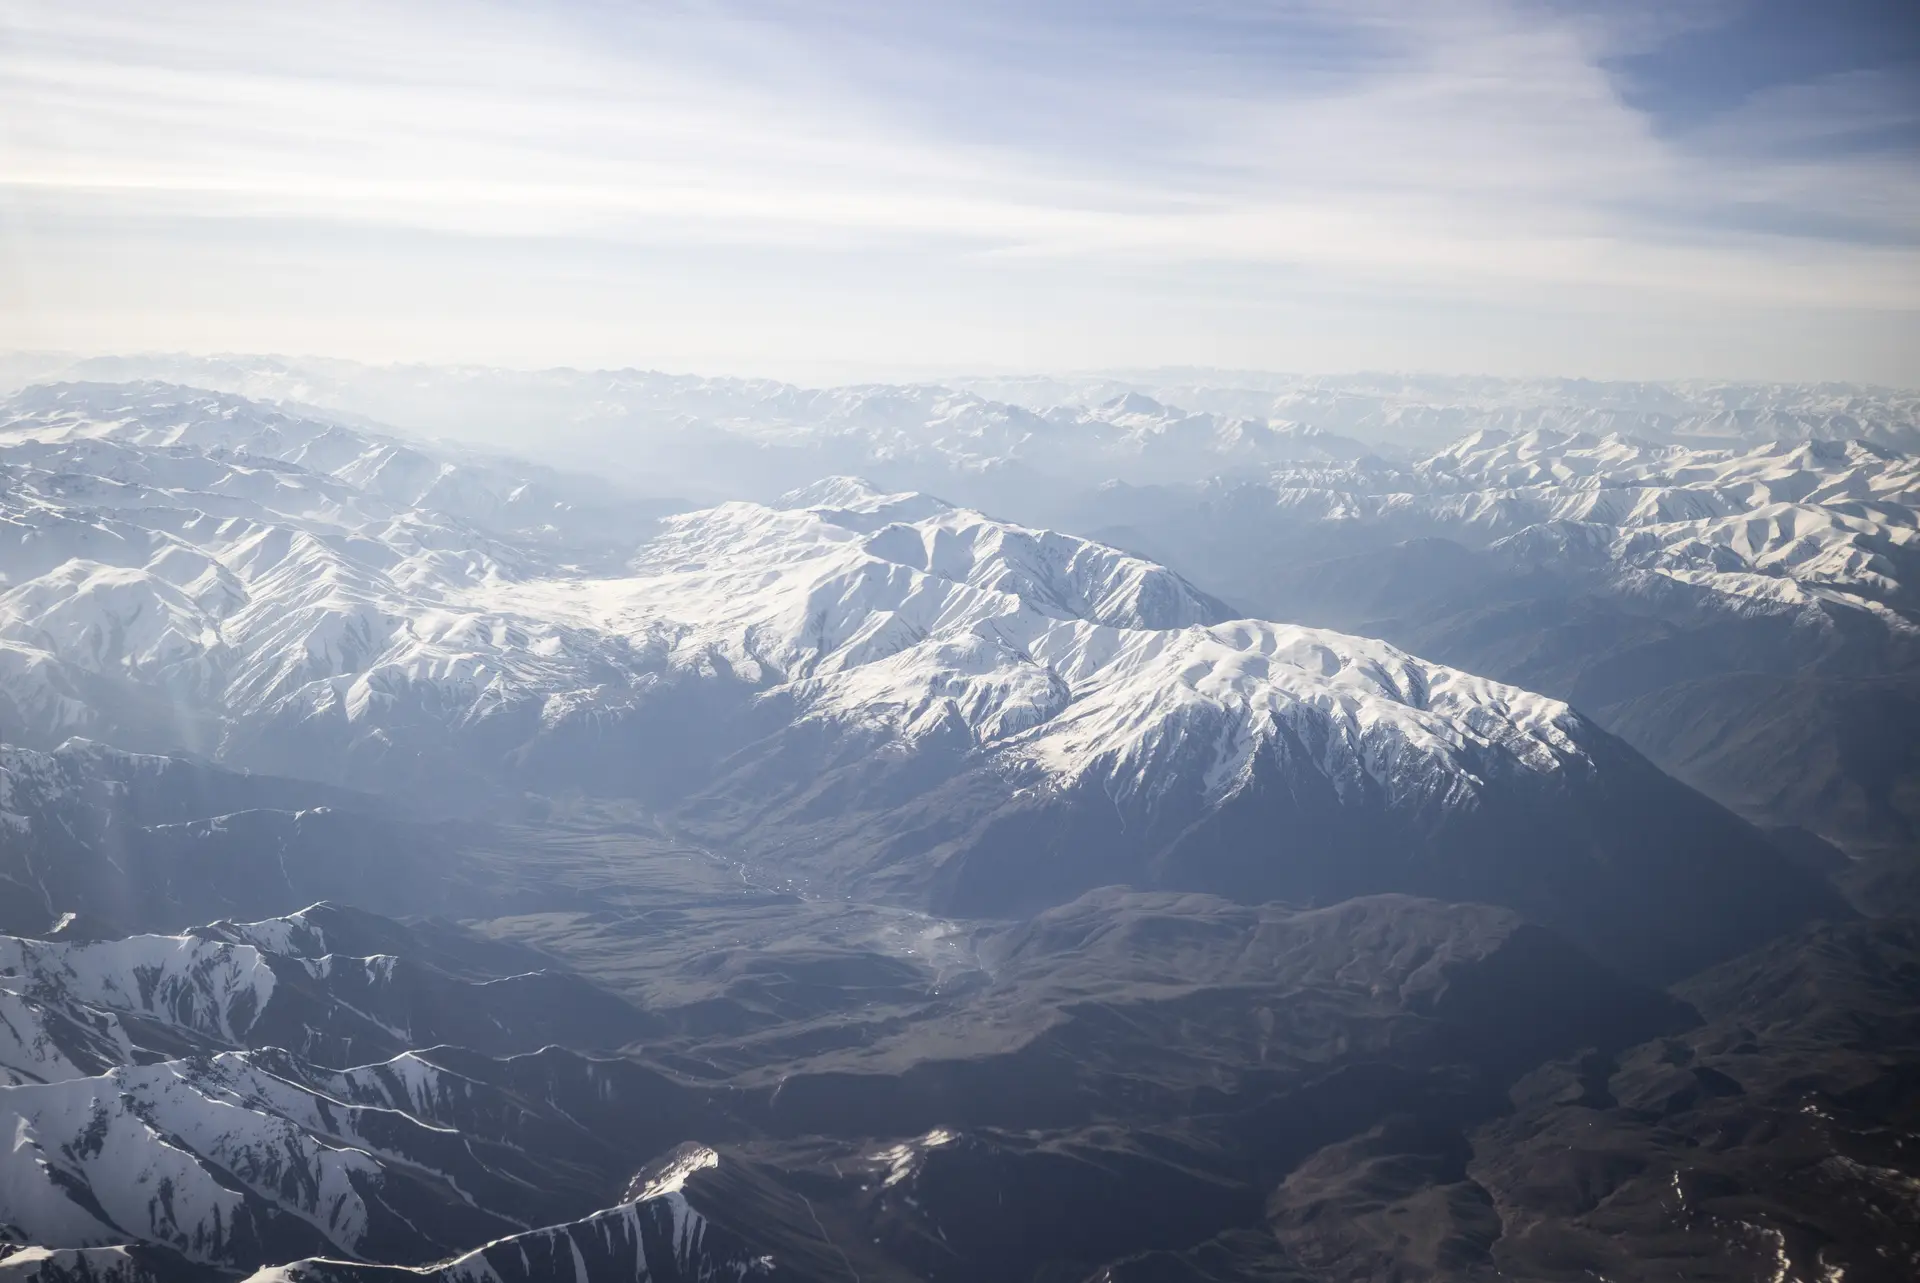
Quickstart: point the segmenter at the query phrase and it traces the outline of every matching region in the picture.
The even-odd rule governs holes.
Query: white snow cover
[[[1091,541],[1002,522],[921,494],[886,494],[851,478],[831,478],[770,505],[734,503],[666,519],[622,573],[593,575],[481,537],[429,508],[397,509],[392,487],[366,488],[384,448],[345,431],[230,404],[161,404],[96,420],[62,402],[17,422],[0,459],[24,458],[23,484],[2,501],[31,576],[0,595],[0,639],[33,661],[0,670],[0,694],[81,725],[99,710],[61,699],[62,674],[82,672],[125,681],[207,731],[211,752],[326,726],[351,744],[381,745],[401,725],[438,725],[426,742],[442,745],[506,712],[535,705],[545,728],[626,708],[671,673],[744,684],[764,696],[791,696],[797,717],[908,743],[939,732],[1063,784],[1096,781],[1119,796],[1194,777],[1214,796],[1234,789],[1260,752],[1284,739],[1302,744],[1339,786],[1454,791],[1476,786],[1462,754],[1495,747],[1529,770],[1552,770],[1574,752],[1564,706],[1339,634],[1238,620],[1166,568]]]
[[[422,1120],[455,1115],[458,1100],[473,1088],[471,1081],[430,1062],[411,1050],[381,1064],[363,1066],[330,1075],[331,1090],[343,1100],[402,1112]]]
[[[305,908],[282,916],[251,922],[218,921],[209,925],[207,931],[231,943],[251,945],[265,953],[318,961],[330,954],[324,930],[309,916],[319,905],[310,905]]]
[[[882,1180],[882,1188],[889,1188],[899,1184],[915,1174],[924,1160],[928,1150],[950,1144],[955,1138],[952,1132],[943,1128],[935,1128],[921,1137],[879,1150],[871,1156],[871,1161],[884,1168],[886,1174]]]
[[[276,979],[261,951],[249,945],[233,945],[187,937],[145,935],[100,942],[54,942],[0,936],[0,981],[30,998],[69,1000],[98,1008],[144,1015],[233,1044],[239,1044],[272,997]]]
[[[515,1261],[514,1277],[524,1277],[530,1263],[527,1245],[535,1239],[551,1239],[568,1244],[574,1283],[591,1283],[581,1248],[583,1243],[614,1259],[632,1259],[634,1273],[621,1275],[635,1283],[647,1283],[656,1277],[647,1249],[649,1229],[658,1233],[659,1218],[665,1218],[664,1237],[669,1262],[659,1262],[672,1277],[741,1281],[768,1273],[773,1263],[766,1257],[737,1259],[735,1254],[708,1253],[709,1221],[689,1205],[676,1189],[639,1201],[629,1201],[577,1221],[497,1240],[442,1264],[403,1268],[405,1272],[453,1283],[501,1283],[494,1260]],[[326,1278],[325,1259],[310,1263],[301,1262],[262,1268],[246,1278],[245,1283],[298,1283],[316,1276]]]
[[[426,1133],[450,1131],[402,1108],[368,1100],[367,1083],[387,1065],[333,1073],[313,1071],[320,1086],[287,1078],[278,1053],[220,1053],[205,1059],[119,1066],[97,1076],[0,1088],[0,1117],[7,1119],[8,1145],[0,1149],[0,1201],[11,1224],[34,1241],[71,1248],[138,1240],[165,1242],[197,1260],[222,1261],[260,1227],[262,1209],[306,1221],[340,1251],[352,1254],[368,1232],[370,1199],[381,1200],[387,1171],[397,1165],[418,1177],[435,1176],[459,1198],[458,1174],[435,1173],[406,1145]],[[461,1089],[464,1079],[433,1086],[441,1070],[414,1059],[415,1088],[424,1101]],[[235,1179],[253,1195],[253,1206],[231,1185]]]
[[[1564,704],[1412,658],[1383,643],[1330,632],[1254,621],[1205,622],[1220,609],[1163,568],[1089,542],[1019,528],[911,495],[882,495],[843,478],[788,499],[829,501],[800,509],[736,503],[671,519],[624,579],[500,582],[464,592],[492,610],[633,638],[674,667],[734,673],[796,697],[804,716],[910,740],[958,726],[978,748],[1006,754],[1064,784],[1095,779],[1124,794],[1163,786],[1198,766],[1216,797],[1244,780],[1256,755],[1290,730],[1323,747],[1319,767],[1337,781],[1406,785],[1467,747],[1500,747],[1532,770],[1551,771],[1577,752]]]
[[[133,1238],[170,1244],[194,1260],[222,1260],[231,1239],[253,1220],[244,1195],[212,1175],[210,1162],[271,1203],[311,1223],[331,1240],[350,1250],[366,1230],[366,1208],[352,1178],[376,1179],[382,1169],[369,1153],[325,1144],[285,1119],[204,1091],[185,1062],[119,1068],[97,1077],[0,1089],[0,1111],[13,1122],[10,1144],[0,1149],[0,1205],[33,1242],[71,1247],[113,1244]],[[68,1192],[76,1188],[88,1191],[104,1220]]]
[[[687,1143],[678,1147],[663,1158],[642,1171],[629,1181],[626,1201],[639,1202],[671,1193],[680,1193],[691,1176],[699,1171],[717,1167],[721,1161],[718,1153],[709,1147],[695,1143]]]
[[[375,700],[380,683],[414,678],[472,683],[459,620],[432,617],[434,592],[451,583],[501,574],[524,555],[466,523],[484,516],[514,528],[513,491],[487,490],[463,471],[400,445],[227,398],[169,390],[107,389],[132,398],[124,405],[112,396],[57,398],[0,429],[0,688],[30,729],[51,743],[68,734],[110,729],[100,708],[80,692],[101,678],[125,684],[129,695],[113,703],[169,709],[186,747],[218,751],[221,723],[293,709]]]
[[[151,1271],[124,1246],[115,1245],[81,1249],[26,1247],[0,1259],[0,1281],[7,1283],[66,1283],[77,1278],[93,1283],[139,1283],[152,1277]]]
[[[1413,534],[1437,531],[1543,563],[1662,577],[1708,589],[1739,608],[1780,609],[1817,603],[1869,612],[1900,632],[1912,630],[1912,598],[1920,560],[1920,456],[1861,441],[1794,441],[1716,449],[1552,430],[1521,433],[1482,429],[1409,468],[1375,461],[1334,468],[1287,469],[1272,473],[1263,486],[1276,515],[1315,521],[1388,523]]]
[[[0,979],[0,1087],[33,1082],[54,1082],[87,1076],[97,1070],[74,1063],[75,1053],[105,1066],[132,1062],[132,1045],[115,1014],[70,1001],[46,1002],[25,996],[20,978]]]

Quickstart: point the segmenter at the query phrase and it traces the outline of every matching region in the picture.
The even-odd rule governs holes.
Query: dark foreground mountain
[[[486,889],[472,885],[471,863],[458,855],[479,839],[480,826],[414,821],[374,796],[303,781],[239,772],[177,757],[122,752],[76,739],[49,753],[0,744],[0,930],[18,934],[94,938],[145,929],[173,930],[223,915],[257,918],[297,904],[333,897],[352,902],[381,898],[410,912],[480,912],[490,900]]]
[[[1606,707],[1605,719],[1624,738],[1658,757],[1677,777],[1773,829],[1837,879],[1864,912],[1920,912],[1920,672],[1842,676],[1833,671],[1790,674],[1746,672],[1704,676]]]
[[[1912,998],[1920,984],[1920,932],[1907,920],[1819,928],[1783,940],[1675,988],[1704,1018],[1696,1026],[1615,1052],[1589,1051],[1545,1065],[1509,1087],[1510,1111],[1459,1134],[1404,1116],[1384,1120],[1303,1159],[1270,1194],[1258,1228],[1239,1228],[1182,1251],[1145,1253],[1111,1268],[1101,1279],[1227,1283],[1253,1279],[1652,1280],[1905,1279],[1920,1267],[1914,1138],[1920,1119],[1920,1031]]]
[[[1,980],[12,1147],[0,1173],[7,1211],[1,1277],[64,1283],[83,1278],[452,1279],[586,1277],[948,1280],[1580,1277],[1770,1279],[1775,1268],[1892,1279],[1920,1246],[1900,1211],[1915,1173],[1907,1137],[1920,1106],[1920,1036],[1911,1015],[1920,944],[1909,923],[1852,923],[1793,935],[1664,993],[1614,975],[1550,932],[1497,909],[1385,895],[1309,910],[1107,889],[1012,926],[950,930],[926,921],[888,988],[849,983],[882,960],[856,908],[777,902],[743,888],[684,900],[663,919],[535,914],[473,933],[318,905],[285,919],[105,942],[9,941]],[[594,982],[606,934],[652,939],[681,1001],[641,1008],[618,964]],[[702,947],[750,922],[765,932],[751,976]],[[844,983],[820,990],[807,977],[831,957]],[[776,1013],[753,995],[814,993]],[[503,940],[543,935],[555,955]]]

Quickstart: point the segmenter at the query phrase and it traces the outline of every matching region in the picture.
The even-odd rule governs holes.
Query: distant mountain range
[[[1652,383],[1377,374],[1313,376],[1220,370],[1142,370],[1059,378],[957,378],[938,383],[802,387],[773,380],[676,375],[646,370],[505,370],[481,366],[375,365],[314,358],[149,356],[0,358],[0,393],[36,382],[163,382],[219,391],[348,422],[520,452],[535,440],[544,461],[616,472],[644,487],[701,501],[769,498],[825,475],[851,472],[890,490],[925,489],[999,513],[1046,501],[1052,483],[1198,481],[1288,463],[1349,460],[1371,453],[1411,462],[1478,430],[1576,432],[1718,448],[1776,442],[1857,440],[1920,453],[1920,392],[1863,386],[1710,382]]]

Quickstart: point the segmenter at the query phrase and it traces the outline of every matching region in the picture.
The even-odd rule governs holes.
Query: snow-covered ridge
[[[581,518],[583,508],[612,496],[524,462],[488,458],[447,445],[432,447],[227,394],[157,382],[130,384],[52,384],[25,389],[0,403],[0,443],[9,447],[8,459],[52,470],[66,468],[58,483],[113,507],[137,501],[159,488],[185,488],[216,499],[289,502],[290,492],[308,492],[303,505],[312,516],[338,515],[345,507],[395,516],[412,511],[432,512],[489,531],[543,543]]]
[[[38,941],[0,935],[0,984],[36,1001],[68,1000],[90,1008],[141,1015],[234,1045],[240,1044],[273,997],[277,977],[260,950],[248,945],[231,945],[184,937],[146,935],[100,942]]]
[[[422,614],[444,585],[551,567],[556,557],[548,544],[559,501],[526,515],[512,511],[530,492],[513,477],[432,459],[416,449],[191,389],[65,389],[14,399],[0,415],[0,694],[12,737],[51,746],[72,733],[109,737],[124,745],[218,752],[231,719],[270,714],[290,700],[371,699],[371,690],[319,689],[384,657],[457,679],[462,662],[435,634],[463,623]],[[84,695],[103,680],[122,689],[118,700]]]
[[[16,582],[0,594],[0,687],[24,730],[51,741],[77,731],[268,762],[281,771],[379,783],[388,754],[445,760],[471,742],[512,749],[646,707],[664,682],[789,706],[795,722],[912,746],[932,736],[1059,787],[1097,782],[1118,800],[1172,787],[1223,798],[1271,751],[1349,791],[1379,786],[1400,800],[1451,798],[1477,789],[1489,752],[1519,770],[1548,773],[1579,753],[1564,706],[1428,664],[1364,639],[1242,620],[1168,569],[1096,542],[998,520],[934,498],[832,477],[771,504],[733,503],[665,518],[619,570],[560,562],[536,541],[484,533],[433,508],[438,482],[400,490],[384,481],[394,446],[232,398],[153,388],[38,391],[15,403],[0,459],[22,482],[0,500],[0,561]],[[1136,399],[1110,407],[1120,416],[1157,413]]]
[[[1099,542],[1006,521],[927,495],[833,476],[768,503],[733,502],[662,518],[615,559],[564,561],[551,547],[368,495],[348,468],[320,474],[254,453],[139,444],[60,421],[60,440],[21,439],[23,485],[0,496],[18,550],[0,562],[35,572],[0,594],[0,691],[22,727],[53,743],[75,730],[197,751],[266,772],[471,799],[475,778],[542,791],[591,785],[657,801],[707,839],[792,865],[792,876],[932,905],[976,849],[1004,843],[987,825],[1112,825],[1111,866],[1062,869],[1060,884],[1138,876],[1186,830],[1233,803],[1237,815],[1295,799],[1337,841],[1373,842],[1376,823],[1429,836],[1500,799],[1532,798],[1544,814],[1579,794],[1597,760],[1595,732],[1561,703],[1339,632],[1241,618],[1163,566]],[[1880,447],[1806,446],[1703,460],[1703,452],[1623,441],[1479,436],[1419,466],[1364,462],[1277,475],[1268,503],[1312,522],[1373,518],[1480,532],[1475,542],[1549,540],[1555,567],[1582,555],[1651,575],[1720,575],[1756,602],[1762,589],[1863,595],[1871,574],[1901,585],[1899,515],[1911,498],[1910,461]],[[1794,522],[1763,529],[1741,508],[1758,486],[1767,500],[1895,531],[1859,535],[1857,568]],[[137,505],[94,503],[36,452],[86,447],[147,488]],[[300,981],[380,984],[379,962],[309,963]],[[1781,555],[1772,562],[1701,534],[1696,521],[1738,523]],[[946,812],[882,854],[914,806]],[[1591,517],[1616,505],[1647,524],[1600,527]],[[994,913],[1006,905],[947,898],[953,912]],[[251,509],[212,513],[226,494],[247,494]],[[1702,503],[1729,515],[1667,520]],[[291,429],[275,420],[262,430],[283,445]]]
[[[980,750],[1000,754],[1065,786],[1097,778],[1122,795],[1163,788],[1198,775],[1215,798],[1234,789],[1259,753],[1283,740],[1312,745],[1317,760],[1301,763],[1353,788],[1370,779],[1393,788],[1429,785],[1435,767],[1461,777],[1456,750],[1498,748],[1532,771],[1551,771],[1578,752],[1564,705],[1413,659],[1381,643],[1318,630],[1218,619],[1219,606],[1161,567],[1087,541],[1011,526],[916,496],[879,494],[842,478],[794,498],[827,497],[831,504],[789,510],[740,503],[672,518],[623,579],[500,582],[467,591],[466,601],[496,611],[644,641],[669,668],[730,673],[794,699],[803,717],[909,741],[958,730]]]
[[[203,1060],[163,1059],[152,1045],[215,1048],[245,1046],[276,992],[276,976],[260,948],[187,936],[137,936],[86,943],[0,938],[0,1084],[0,1111],[9,1116],[11,1144],[0,1155],[0,1196],[10,1225],[34,1241],[68,1250],[134,1242],[161,1243],[196,1261],[223,1262],[256,1251],[295,1225],[294,1242],[313,1236],[352,1250],[369,1232],[368,1202],[382,1182],[381,1156],[413,1159],[393,1146],[411,1122],[361,1131],[354,1108],[267,1072],[246,1054],[216,1053]],[[261,937],[292,933],[262,922]]]
[[[422,947],[407,927],[370,915],[318,905],[288,917],[250,923],[218,922],[179,937],[143,936],[83,943],[0,938],[0,1109],[9,1143],[0,1149],[0,1199],[9,1239],[70,1251],[133,1243],[160,1245],[190,1260],[231,1269],[319,1254],[413,1262],[446,1258],[480,1243],[588,1212],[604,1192],[564,1163],[552,1169],[500,1137],[523,1127],[597,1143],[559,1100],[571,1064],[594,1102],[613,1102],[621,1090],[600,1062],[565,1056],[559,1078],[508,1094],[486,1076],[513,1077],[512,1063],[449,1048],[457,1072],[412,1049],[378,1063],[324,1069],[302,1050],[302,1039],[334,1052],[344,1040],[320,1037],[342,1022],[364,1032],[380,1004],[396,958],[355,959],[325,950],[354,936],[386,936],[406,951]],[[499,990],[483,982],[398,995],[436,1005],[473,1004],[467,1022],[514,1038],[515,1009],[486,1005]],[[636,1198],[671,1195],[712,1158],[689,1151],[666,1155]],[[518,1036],[523,1053],[538,1044],[550,1013],[535,1012]],[[383,962],[365,977],[339,973]],[[605,1014],[586,1005],[583,1021]]]
[[[168,1063],[112,1070],[104,1076],[6,1088],[5,1109],[17,1118],[12,1145],[0,1157],[0,1181],[11,1220],[37,1241],[67,1247],[107,1245],[133,1238],[172,1246],[199,1260],[222,1261],[251,1238],[267,1236],[273,1214],[260,1206],[262,1199],[342,1245],[358,1244],[366,1232],[367,1211],[360,1189],[379,1175],[379,1164],[367,1153],[324,1143],[283,1118],[221,1098],[191,1065]],[[235,1190],[215,1172],[238,1173],[245,1185]],[[164,1184],[173,1196],[162,1200],[148,1192]],[[90,1200],[72,1199],[72,1189],[88,1190]],[[155,1130],[175,1138],[163,1144]]]
[[[248,924],[216,923],[184,935],[141,935],[98,941],[39,940],[0,935],[0,1075],[15,1082],[51,1082],[100,1072],[103,1066],[133,1064],[137,1058],[125,1024],[136,1023],[144,1031],[164,1030],[167,1045],[220,1049],[256,1046],[277,994],[302,974],[322,984],[293,999],[309,1019],[327,1025],[331,1002],[354,1022],[370,1022],[396,1037],[406,1036],[367,1012],[393,985],[396,959],[391,956],[352,958],[328,952],[323,932],[304,913]]]
[[[192,1260],[231,1266],[322,1251],[357,1255],[398,1251],[415,1260],[529,1226],[507,1209],[528,1204],[524,1189],[512,1184],[510,1155],[503,1170],[475,1156],[459,1132],[432,1120],[431,1105],[448,1094],[475,1087],[415,1058],[415,1105],[364,1102],[357,1080],[383,1068],[319,1074],[284,1053],[270,1050],[118,1066],[97,1075],[0,1088],[0,1109],[10,1117],[10,1145],[0,1153],[0,1189],[12,1229],[32,1241],[72,1249],[135,1241],[166,1245]],[[445,1207],[456,1209],[450,1223],[425,1219]]]
[[[1259,488],[1274,515],[1283,519],[1382,525],[1411,534],[1445,533],[1471,544],[1492,545],[1523,559],[1640,572],[1699,586],[1758,607],[1788,608],[1823,602],[1873,613],[1899,627],[1920,610],[1920,456],[1861,441],[1801,441],[1717,449],[1557,431],[1480,431],[1411,467],[1374,462],[1339,469],[1278,470]]]
[[[772,1274],[774,1261],[752,1251],[693,1209],[679,1192],[668,1192],[636,1202],[624,1203],[581,1220],[500,1239],[443,1264],[403,1270],[362,1271],[349,1261],[320,1258],[265,1268],[249,1276],[245,1283],[359,1283],[363,1279],[388,1279],[404,1273],[440,1283],[541,1283],[553,1279],[621,1278],[647,1283],[657,1279],[692,1279],[739,1282]]]
[[[148,1283],[155,1276],[131,1249],[115,1245],[106,1247],[52,1249],[37,1247],[25,1247],[0,1257],[0,1278],[10,1283],[72,1283],[75,1279],[88,1283]]]
[[[1733,383],[1697,379],[1663,383],[1557,378],[1515,378],[1378,373],[1318,375],[1199,369],[1164,369],[1064,377],[984,378],[961,380],[960,385],[985,396],[1041,410],[1061,404],[1091,406],[1140,395],[1219,415],[1294,421],[1409,451],[1434,448],[1469,432],[1488,428],[1519,434],[1540,431],[1627,435],[1656,441],[1713,446],[1772,441],[1864,439],[1910,451],[1920,448],[1920,393],[1910,390],[1832,383]]]
[[[214,938],[231,944],[255,947],[262,952],[318,960],[332,954],[323,923],[317,920],[316,910],[323,906],[311,905],[299,911],[273,918],[251,922],[219,921],[195,930],[196,936]]]

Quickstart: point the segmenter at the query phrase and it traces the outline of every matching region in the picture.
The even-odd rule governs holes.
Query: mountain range
[[[1821,910],[1825,889],[1747,827],[1671,782],[1564,704],[1430,663],[1362,637],[1241,618],[1173,572],[1099,543],[995,520],[919,493],[888,494],[835,478],[767,504],[733,503],[664,517],[621,567],[598,566],[511,528],[479,484],[449,484],[452,465],[407,470],[414,507],[394,501],[396,447],[315,421],[221,417],[218,430],[174,428],[211,407],[160,388],[82,419],[92,388],[27,405],[0,429],[17,480],[8,503],[26,567],[0,598],[0,632],[14,663],[4,687],[26,743],[77,734],[184,749],[293,777],[456,802],[475,788],[632,798],[662,824],[810,890],[970,914],[1024,913],[1114,881],[1316,903],[1388,889],[1507,904],[1636,958],[1647,974],[1678,974]],[[1740,914],[1708,914],[1699,888],[1744,899]],[[429,507],[444,491],[467,502],[466,518]]]
[[[1920,1261],[1911,1204],[1920,764],[1912,721],[1920,461],[1901,446],[1907,399],[1873,390],[1239,380],[1175,409],[1208,375],[833,389],[610,372],[387,371],[260,359],[132,359],[0,400],[0,1122],[0,1280],[752,1279],[1899,1278]],[[497,453],[489,426],[544,406],[556,441],[537,464]],[[1368,414],[1279,416],[1274,407],[1365,390],[1411,424],[1390,439]],[[463,442],[431,437],[419,404],[494,406]],[[631,431],[621,462],[586,476],[569,464]],[[1441,449],[1422,444],[1457,409],[1478,427]]]

